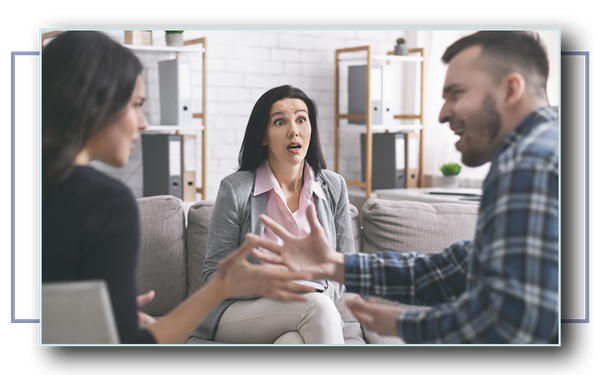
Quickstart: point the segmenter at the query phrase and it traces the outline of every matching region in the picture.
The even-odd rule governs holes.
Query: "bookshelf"
[[[339,174],[340,166],[339,160],[340,156],[340,120],[364,120],[366,129],[365,165],[365,181],[346,180],[347,186],[365,189],[365,201],[370,198],[372,190],[371,186],[372,172],[372,135],[374,131],[388,131],[392,132],[403,131],[410,131],[418,133],[419,137],[418,168],[418,179],[417,184],[419,188],[424,188],[423,159],[423,92],[424,70],[424,48],[415,48],[409,49],[409,56],[397,56],[390,52],[385,55],[376,55],[372,53],[372,47],[369,45],[356,47],[336,49],[335,53],[334,126],[334,171]],[[393,116],[394,120],[419,120],[419,124],[394,124],[377,126],[373,125],[371,98],[371,70],[374,62],[382,62],[388,64],[393,64],[399,62],[407,62],[420,64],[420,110],[418,114],[408,114],[400,113]],[[340,113],[340,65],[355,62],[366,64],[367,79],[366,90],[366,114],[360,114]],[[356,57],[359,51],[363,56]]]

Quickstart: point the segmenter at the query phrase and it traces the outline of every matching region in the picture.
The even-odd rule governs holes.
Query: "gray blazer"
[[[263,236],[264,226],[257,217],[266,212],[267,200],[267,192],[253,196],[256,171],[238,171],[224,178],[221,182],[209,225],[206,257],[204,263],[202,276],[205,283],[212,277],[220,261],[231,252],[240,246],[248,232]],[[346,253],[354,253],[354,244],[346,185],[343,177],[329,170],[322,170],[317,177],[317,181],[322,187],[328,199],[324,200],[313,194],[318,218],[325,231],[331,245],[336,251]],[[220,317],[227,308],[238,299],[228,299],[214,309],[192,335],[204,339],[213,339]],[[332,281],[328,281],[329,285],[324,293],[335,302],[340,298],[345,290],[344,286]],[[259,262],[251,257],[252,262]]]

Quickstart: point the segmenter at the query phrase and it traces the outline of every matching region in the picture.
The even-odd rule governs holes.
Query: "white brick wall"
[[[255,102],[267,89],[283,84],[291,84],[304,90],[318,104],[320,134],[328,168],[333,169],[333,141],[335,49],[372,44],[374,53],[383,54],[393,49],[396,38],[414,33],[398,30],[247,30],[188,30],[184,32],[184,40],[207,36],[207,112],[208,116],[207,155],[207,199],[214,199],[221,179],[236,170],[237,157],[248,118]],[[146,68],[144,74],[147,86],[148,101],[143,107],[151,124],[159,124],[160,120],[157,61],[175,58],[169,54],[138,54]],[[360,179],[359,131],[356,126],[341,132],[342,139],[340,173],[348,179]],[[142,184],[141,147],[137,147],[128,165],[120,170],[103,166],[99,167],[128,183],[136,196],[142,196]],[[202,61],[200,56],[189,55],[193,66],[193,112],[202,112],[201,83]],[[154,45],[164,45],[164,31],[153,31],[153,41]],[[123,31],[108,31],[117,41],[123,42]],[[201,165],[199,150],[197,166]],[[341,102],[345,103],[342,90]]]

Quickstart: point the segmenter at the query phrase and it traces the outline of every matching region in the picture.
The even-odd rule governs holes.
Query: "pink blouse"
[[[303,236],[311,232],[307,214],[308,203],[314,203],[313,193],[317,195],[321,199],[325,200],[326,196],[320,184],[316,183],[313,170],[308,163],[305,163],[303,187],[299,199],[299,209],[292,213],[287,205],[285,196],[269,165],[268,160],[266,160],[257,170],[254,191],[254,196],[267,192],[267,201],[266,214],[292,234],[298,236]],[[284,242],[268,228],[266,228],[263,237],[281,245]],[[323,281],[321,284],[326,285]]]
[[[320,185],[315,183],[313,169],[305,162],[304,179],[303,187],[300,196],[299,206],[298,210],[292,213],[287,205],[285,196],[270,167],[267,159],[257,170],[254,191],[254,196],[267,192],[267,200],[266,215],[273,219],[291,233],[298,236],[302,236],[310,233],[310,227],[306,212],[309,202],[314,203],[313,193],[322,199],[327,199]],[[266,228],[263,237],[282,244],[282,240],[273,233],[270,229]]]

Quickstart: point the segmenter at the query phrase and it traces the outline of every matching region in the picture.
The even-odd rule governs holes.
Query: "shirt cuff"
[[[360,284],[361,276],[361,261],[360,263],[361,254],[344,254],[345,270],[345,284],[347,292],[361,294],[361,282]]]

